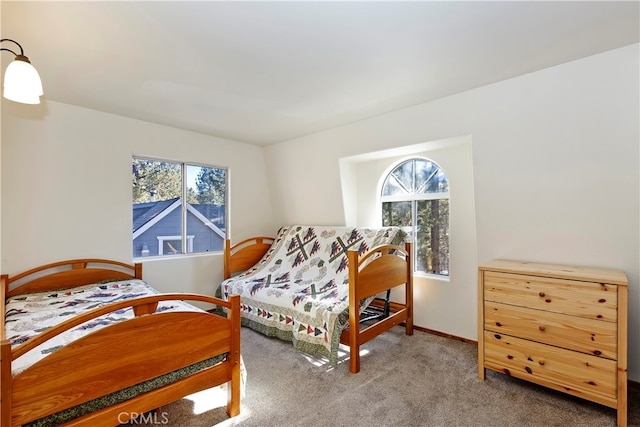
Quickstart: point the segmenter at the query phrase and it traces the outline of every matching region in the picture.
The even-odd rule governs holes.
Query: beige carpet
[[[291,344],[260,335],[246,328],[242,330],[242,352],[248,375],[246,389],[239,416],[229,419],[225,412],[226,394],[220,389],[210,390],[165,406],[152,418],[136,425],[164,425],[186,427],[209,426],[441,426],[485,426],[489,427],[512,426],[572,426],[616,426],[616,410],[489,371],[485,382],[477,379],[477,346],[417,331],[413,336],[405,336],[400,326],[363,346],[362,369],[359,374],[350,374],[348,364],[348,352],[342,355],[338,367],[332,368],[323,361],[293,350]],[[640,426],[640,390],[629,389],[629,426]]]

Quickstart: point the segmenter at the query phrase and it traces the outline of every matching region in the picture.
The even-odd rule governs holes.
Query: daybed
[[[2,325],[0,348],[1,362],[0,371],[1,389],[0,424],[4,426],[33,425],[55,425],[66,422],[70,425],[113,426],[192,393],[226,383],[228,392],[227,413],[232,417],[240,412],[240,333],[239,298],[229,298],[229,302],[199,294],[159,294],[142,281],[142,266],[100,259],[80,259],[49,264],[12,277],[2,275],[0,284]],[[227,317],[207,312],[181,301],[196,301],[226,308]],[[54,309],[41,311],[46,305]]]
[[[236,294],[242,297],[241,309],[242,324],[264,334],[293,342],[296,349],[328,358],[333,367],[337,363],[339,343],[350,347],[350,370],[355,373],[360,370],[359,346],[395,325],[404,322],[407,336],[413,334],[412,295],[412,273],[413,267],[410,242],[398,247],[405,235],[397,228],[370,229],[366,228],[294,225],[281,228],[276,237],[258,237],[244,240],[232,246],[228,239],[225,243],[224,279],[219,289],[224,300]],[[374,298],[380,294],[388,297],[390,289],[404,284],[404,303],[393,303]],[[378,308],[371,317],[365,309]],[[361,327],[361,317],[366,317],[369,321]]]

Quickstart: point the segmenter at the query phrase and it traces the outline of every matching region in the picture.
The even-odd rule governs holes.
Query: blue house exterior
[[[176,198],[168,200],[133,204],[133,257],[156,256],[178,254],[183,252],[181,236],[182,232],[181,209],[181,198]],[[187,204],[187,242],[186,253],[197,252],[221,251],[225,237],[224,206],[208,204]]]

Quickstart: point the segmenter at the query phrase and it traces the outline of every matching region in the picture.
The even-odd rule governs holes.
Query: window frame
[[[164,254],[162,245],[158,245],[158,254],[140,255],[136,255],[134,250],[133,261],[141,261],[151,259],[163,259],[190,256],[200,256],[210,254],[220,254],[224,249],[217,250],[193,252],[193,242],[196,235],[187,233],[187,218],[190,205],[187,200],[189,185],[187,178],[187,167],[192,166],[202,168],[225,170],[224,207],[224,227],[220,230],[226,235],[228,235],[229,221],[229,203],[230,167],[218,166],[196,162],[183,161],[153,156],[133,154],[130,161],[138,160],[156,162],[172,163],[180,166],[181,170],[181,193],[179,197],[180,206],[181,230],[181,236],[175,235],[156,235],[157,241],[176,240],[181,240],[181,252],[174,255]],[[163,217],[169,214],[162,214]]]
[[[164,241],[182,241],[182,236],[178,235],[158,235],[156,237],[158,241],[158,256],[165,256],[164,251]],[[193,253],[193,243],[194,235],[186,235],[187,245],[187,250],[185,253],[184,251],[177,255],[183,255]]]
[[[418,204],[420,201],[435,200],[448,200],[450,208],[450,195],[451,191],[449,179],[444,169],[435,161],[426,157],[415,156],[415,157],[406,158],[395,163],[389,168],[382,177],[378,195],[379,207],[381,214],[381,225],[384,220],[384,203],[393,202],[411,202],[411,226],[400,226],[410,237],[412,244],[416,249],[418,237],[417,232]],[[425,193],[408,193],[397,195],[384,195],[385,185],[393,172],[406,163],[411,161],[426,161],[431,163],[437,167],[444,175],[447,185],[448,191]],[[417,250],[413,250],[414,274],[422,275],[438,279],[445,280],[449,280],[451,271],[450,262],[451,258],[450,251],[447,257],[449,266],[447,275],[421,270],[417,270],[418,266],[417,257]],[[449,226],[451,215],[449,210],[447,223],[448,233],[451,231]],[[414,181],[416,171],[414,167],[413,174]],[[410,227],[410,231],[406,229]]]

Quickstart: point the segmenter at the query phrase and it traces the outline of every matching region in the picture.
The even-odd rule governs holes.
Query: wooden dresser
[[[478,312],[478,375],[484,381],[487,368],[596,402],[617,409],[618,426],[627,426],[627,278],[624,271],[501,260],[495,260],[479,267]]]

